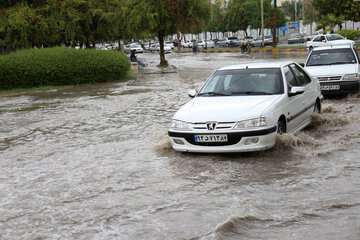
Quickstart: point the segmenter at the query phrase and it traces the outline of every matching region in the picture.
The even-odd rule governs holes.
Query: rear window
[[[327,36],[327,40],[330,41],[339,40],[343,40],[344,39],[341,35],[335,34],[330,34],[328,35]]]
[[[328,65],[349,64],[353,64],[357,63],[357,61],[353,52],[351,48],[345,48],[343,49],[330,49],[326,50],[312,51],[312,52],[306,64],[306,66],[315,66]]]

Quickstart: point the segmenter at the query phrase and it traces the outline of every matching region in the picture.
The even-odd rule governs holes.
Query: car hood
[[[175,114],[174,119],[193,123],[198,122],[207,122],[211,121],[222,122],[231,122],[244,120],[253,118],[260,117],[263,112],[278,101],[279,101],[282,95],[268,95],[264,96],[237,96],[215,97],[196,97],[186,104]]]
[[[341,76],[345,74],[350,74],[359,72],[358,71],[358,65],[356,64],[343,64],[339,65],[333,65],[319,66],[315,66],[305,67],[305,68],[310,75],[314,77],[327,76]]]

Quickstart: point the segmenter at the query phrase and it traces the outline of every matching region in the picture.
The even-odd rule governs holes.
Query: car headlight
[[[237,123],[234,127],[234,129],[243,129],[254,128],[267,126],[266,118],[264,117],[258,117],[260,118],[256,118],[242,121],[237,122]]]
[[[171,127],[169,128],[176,130],[191,130],[191,127],[189,123],[182,121],[176,120],[172,120]]]
[[[346,74],[343,76],[343,80],[346,81],[359,81],[360,79],[360,75],[357,73],[353,74]]]

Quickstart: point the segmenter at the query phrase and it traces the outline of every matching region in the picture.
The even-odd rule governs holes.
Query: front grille
[[[233,145],[239,143],[243,136],[241,133],[229,133],[228,135],[227,133],[228,141],[226,142],[210,142],[202,143],[204,142],[198,143],[200,142],[195,142],[195,135],[217,135],[215,134],[183,134],[182,137],[184,137],[188,143],[198,146],[226,146]]]
[[[170,137],[180,138],[184,138],[187,142],[193,145],[202,146],[226,146],[233,145],[239,143],[242,138],[245,137],[261,136],[276,132],[276,127],[266,129],[241,132],[230,132],[226,133],[228,138],[228,142],[205,143],[199,143],[195,142],[195,135],[218,135],[215,133],[196,133],[186,132],[188,133],[180,132],[175,132],[169,131],[168,133]]]
[[[217,122],[216,127],[214,130],[221,129],[232,129],[234,126],[236,122]],[[191,124],[193,129],[200,130],[206,130],[207,128],[207,123],[194,123],[192,124]]]
[[[318,77],[318,79],[320,82],[329,81],[337,81],[341,80],[342,76],[330,76],[326,77]]]

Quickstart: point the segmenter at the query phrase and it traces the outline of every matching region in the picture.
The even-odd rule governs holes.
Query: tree
[[[246,8],[246,1],[231,0],[228,5],[226,16],[226,27],[229,31],[234,32],[240,30],[244,31],[247,36],[247,34],[246,30],[250,24],[250,15]]]
[[[207,27],[208,31],[213,32],[225,32],[226,30],[225,16],[225,12],[224,8],[222,8],[220,0],[216,0],[215,2],[211,4],[210,9],[210,18]]]
[[[135,26],[143,32],[148,33],[158,38],[160,46],[160,66],[167,66],[168,64],[165,58],[164,45],[164,40],[166,35],[173,34],[180,30],[184,32],[194,32],[198,31],[204,27],[205,20],[208,16],[209,10],[207,0],[133,0],[132,3],[131,9],[133,9],[131,16],[135,22],[132,26]]]
[[[266,19],[265,22],[265,27],[270,28],[271,28],[273,39],[273,46],[276,46],[277,42],[276,35],[276,29],[281,26],[283,26],[286,22],[286,20],[285,15],[281,9],[277,8],[272,8],[270,18]]]

